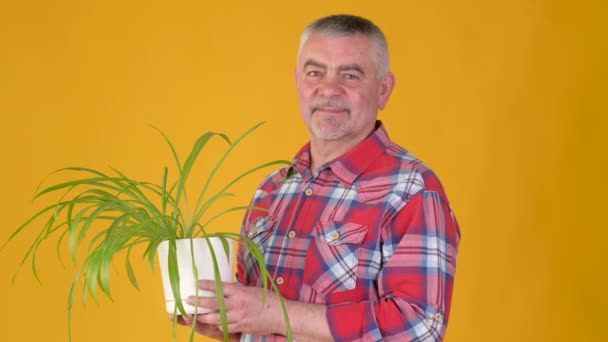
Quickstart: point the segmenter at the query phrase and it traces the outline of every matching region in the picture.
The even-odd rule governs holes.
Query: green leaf
[[[235,211],[257,210],[263,211],[267,211],[267,209],[259,207],[251,206],[240,206],[236,207],[233,207],[225,210],[217,214],[203,224],[198,226],[202,229],[203,227],[207,227],[209,225],[214,221],[219,218],[225,215]]]
[[[77,255],[76,244],[76,239],[78,232],[78,226],[82,217],[84,216],[88,208],[84,208],[76,214],[76,217],[70,222],[69,231],[69,246],[72,259],[75,263]]]
[[[178,167],[178,171],[181,175],[181,163],[179,159],[179,157],[174,147],[174,146],[170,140],[163,131],[158,128],[154,126],[151,127],[155,129],[162,135],[162,136],[167,144],[169,146],[176,163],[177,169]]]
[[[210,254],[212,258],[213,269],[214,273],[214,278],[216,290],[216,295],[218,302],[219,311],[221,320],[223,335],[224,333],[224,340],[228,342],[228,332],[226,310],[225,300],[223,292],[223,285],[216,255],[213,247],[208,236],[204,236],[209,249]],[[227,241],[223,248],[226,250],[228,249]],[[229,256],[229,252],[227,252],[228,258]],[[223,245],[225,240],[222,240]]]
[[[69,229],[64,229],[60,236],[59,237],[56,246],[56,253],[59,261],[62,266],[65,267],[61,254],[61,248],[62,242],[65,237],[69,231]],[[64,222],[61,226],[66,226],[68,222]]]
[[[161,189],[162,209],[162,215],[165,216],[166,214],[166,210],[168,199],[168,194],[166,190],[168,171],[167,166],[166,168],[165,166],[161,185]]]
[[[186,183],[187,181],[193,166],[203,148],[212,137],[217,136],[221,137],[229,143],[229,139],[225,135],[212,132],[207,132],[197,139],[180,173],[176,197],[176,203],[178,206],[183,194],[186,211],[186,215],[189,215],[188,210],[189,212],[186,190]],[[187,224],[183,224],[186,228],[186,237],[191,237],[191,227]],[[188,220],[187,216],[185,220]]]
[[[278,161],[273,161],[262,164],[251,169],[239,175],[221,190],[220,189],[220,193],[226,191],[236,183],[250,174],[262,169],[272,166],[279,165],[291,165],[291,162],[284,160],[276,160]]]
[[[131,248],[129,248],[127,253],[126,260],[126,267],[128,278],[133,287],[137,289],[138,290],[140,290],[138,282],[133,270],[130,259]]]
[[[168,271],[172,290],[178,310],[185,316],[186,315],[186,311],[183,305],[179,286],[180,282],[180,277],[178,268],[177,257],[176,250],[177,252],[176,241],[173,239],[169,240],[168,259]]]
[[[98,299],[97,298],[97,288],[99,281],[99,274],[101,254],[98,248],[92,252],[88,259],[85,261],[86,271],[84,272],[85,276],[85,285],[83,293],[83,302],[86,302],[86,297],[87,291],[97,303]]]
[[[41,216],[46,213],[52,210],[56,209],[56,207],[62,205],[64,205],[68,202],[61,202],[54,205],[50,205],[41,210],[35,214],[31,217],[24,223],[14,231],[0,248],[1,253],[6,246],[10,241],[11,241],[25,229],[34,221]]]
[[[219,235],[218,238],[219,238],[221,242],[227,259],[230,260],[231,255],[229,254],[231,253],[229,243],[226,237],[222,235]]]
[[[230,143],[230,141],[227,137],[223,136],[229,145],[228,149],[224,153],[219,160],[218,160],[207,178],[207,180],[198,198],[194,211],[196,213],[203,204],[203,200],[205,196],[210,185],[214,179],[216,174],[225,160],[243,139],[260,126],[264,122],[260,122],[249,129],[235,140],[234,142]],[[192,222],[192,227],[186,232],[193,232],[195,222]]]

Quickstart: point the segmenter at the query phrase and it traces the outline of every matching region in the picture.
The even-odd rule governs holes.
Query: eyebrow
[[[358,72],[362,75],[365,75],[365,73],[361,67],[359,65],[355,64],[349,64],[347,65],[342,65],[338,67],[338,71],[349,71],[353,70]],[[309,59],[304,63],[303,68],[304,69],[311,66],[323,69],[327,69],[326,65],[320,62],[313,59]]]
[[[365,74],[363,70],[359,65],[355,64],[352,64],[348,65],[344,65],[339,67],[338,70],[341,71],[349,71],[353,70],[358,72],[362,75],[366,75]]]
[[[310,66],[317,67],[322,69],[326,69],[327,67],[326,65],[322,63],[312,59],[310,59],[306,61],[303,66],[303,69],[305,69]]]

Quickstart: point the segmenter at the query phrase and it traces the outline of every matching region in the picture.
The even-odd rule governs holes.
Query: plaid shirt
[[[316,177],[310,170],[309,145],[304,146],[296,156],[292,165],[270,175],[255,193],[252,205],[269,211],[251,211],[246,215],[242,233],[254,241],[263,251],[268,268],[284,298],[327,305],[327,321],[335,341],[442,341],[449,316],[458,245],[460,238],[459,228],[439,180],[431,170],[405,150],[391,142],[382,124],[378,122],[375,132],[352,150],[321,167]],[[252,257],[240,247],[238,255],[238,281],[249,286],[261,286],[260,273]],[[284,336],[261,336],[243,335],[240,341],[284,341]],[[299,324],[292,319],[291,325]]]

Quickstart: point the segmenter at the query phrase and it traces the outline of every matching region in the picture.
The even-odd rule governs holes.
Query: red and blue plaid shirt
[[[321,167],[316,176],[311,173],[309,145],[304,146],[296,156],[292,165],[270,175],[257,190],[252,201],[253,206],[267,208],[268,212],[257,210],[246,215],[242,233],[252,239],[263,251],[268,268],[284,298],[327,305],[327,321],[335,341],[442,341],[449,316],[460,231],[441,184],[433,172],[408,152],[391,141],[380,121],[375,132],[352,150]],[[261,286],[259,270],[252,257],[239,248],[237,280],[246,285]],[[284,336],[259,336],[243,335],[241,341],[284,341]]]

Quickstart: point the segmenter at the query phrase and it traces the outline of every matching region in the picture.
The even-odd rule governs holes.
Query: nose
[[[325,77],[319,85],[318,91],[319,95],[321,95],[329,98],[341,95],[344,93],[344,88],[336,77]]]

